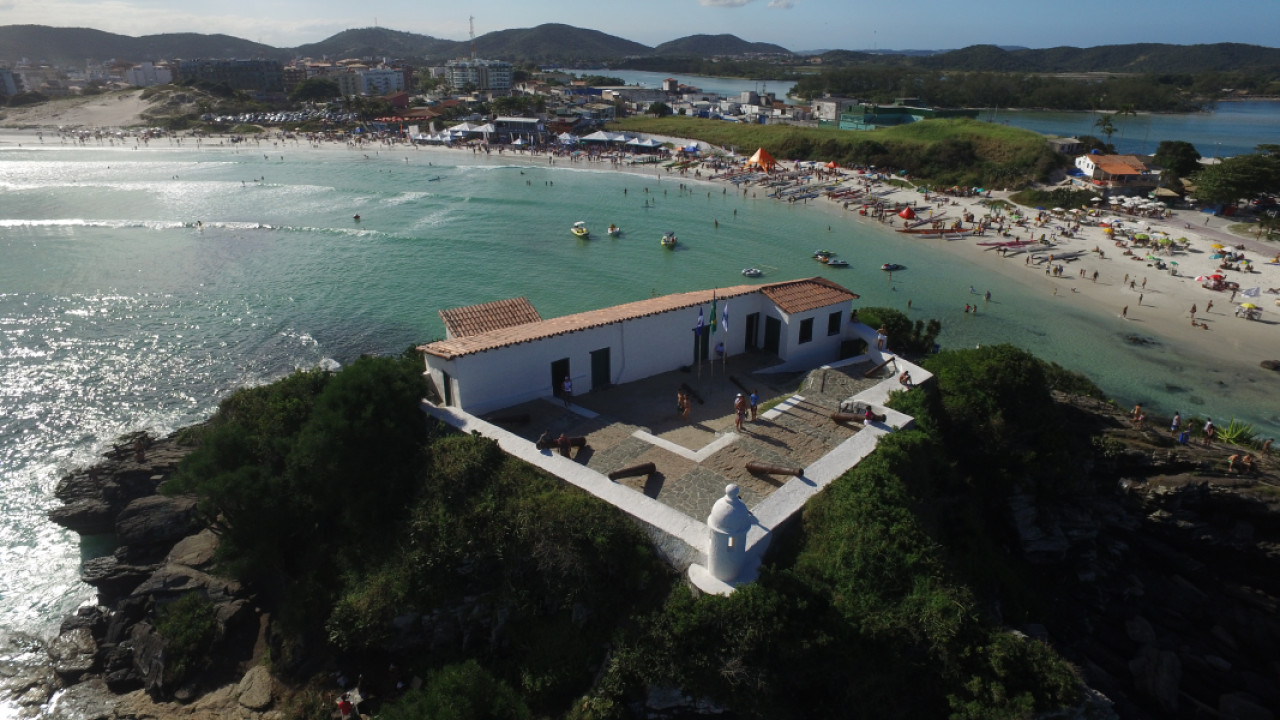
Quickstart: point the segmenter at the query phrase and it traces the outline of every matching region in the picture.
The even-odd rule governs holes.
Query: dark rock
[[[150,562],[167,554],[178,541],[201,530],[196,520],[196,500],[191,497],[169,497],[153,495],[131,501],[117,518],[115,527],[117,536],[121,544],[128,548],[127,557],[131,562]]]
[[[175,599],[192,591],[199,591],[211,602],[215,604],[229,602],[238,598],[243,592],[242,586],[236,581],[217,577],[183,565],[169,564],[161,567],[133,591],[133,597],[150,597],[159,602]]]
[[[100,637],[105,631],[109,609],[102,605],[79,607],[75,613],[64,618],[59,630],[60,634],[79,628],[88,628],[95,637]]]
[[[1261,367],[1265,369],[1272,370],[1280,370],[1280,360],[1265,360],[1260,362]]]
[[[1162,651],[1153,646],[1149,645],[1142,648],[1134,659],[1130,661],[1129,667],[1138,691],[1154,701],[1165,713],[1177,713],[1179,700],[1179,685],[1181,678],[1181,663],[1177,655],[1170,651]]]
[[[134,565],[123,563],[113,556],[105,556],[85,561],[81,571],[81,581],[98,589],[100,602],[111,604],[129,594],[155,571],[156,565]]]
[[[1229,693],[1221,696],[1218,703],[1219,719],[1224,720],[1275,720],[1274,713],[1259,704],[1257,699],[1245,693]]]
[[[149,623],[139,622],[132,627],[130,633],[130,642],[133,648],[133,658],[134,672],[142,679],[144,689],[154,697],[163,697],[166,691],[164,683],[164,671],[165,643],[163,638]]]
[[[117,510],[103,498],[84,498],[68,502],[49,510],[48,517],[52,522],[82,535],[93,535],[106,534],[113,531]]]
[[[1136,643],[1140,645],[1147,645],[1154,644],[1156,640],[1156,634],[1149,621],[1139,615],[1125,622],[1125,626],[1128,637]]]
[[[89,629],[81,627],[59,635],[49,646],[48,651],[55,672],[68,683],[75,683],[85,674],[94,669],[98,647]]]

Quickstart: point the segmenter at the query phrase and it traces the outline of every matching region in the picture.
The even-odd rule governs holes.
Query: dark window
[[[813,317],[802,321],[801,320],[799,334],[799,344],[803,344],[812,341],[813,337],[813,328],[814,322]]]
[[[829,314],[828,323],[828,335],[831,336],[839,334],[841,330],[841,320],[843,313],[839,311]]]

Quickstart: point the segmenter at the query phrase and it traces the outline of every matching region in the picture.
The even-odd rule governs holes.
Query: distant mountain
[[[648,54],[653,50],[647,46],[599,31],[580,28],[562,24],[545,24],[532,28],[497,31],[475,38],[476,54],[480,57],[501,59],[513,62],[527,62],[539,64],[576,64]]]
[[[991,45],[974,46],[919,59],[915,63],[922,67],[950,70],[1039,72],[1123,72],[1146,73],[1190,73],[1210,71],[1267,70],[1280,70],[1280,49],[1234,43],[1220,43],[1204,45],[1132,44],[1085,48],[1063,47],[1044,49],[1023,49],[1010,51]]]
[[[346,30],[321,41],[293,48],[290,52],[292,56],[318,58],[325,57],[335,60],[346,58],[387,57],[392,58],[449,58],[459,53],[466,44],[458,41],[440,39],[419,34],[376,27]]]
[[[708,57],[728,55],[763,54],[790,54],[789,50],[778,45],[767,43],[750,43],[730,34],[710,35],[698,34],[662,43],[652,50],[651,54],[657,56]]]
[[[233,58],[286,58],[291,54],[287,51],[227,35],[207,35],[192,33],[163,34],[133,37],[84,28],[59,28],[37,25],[0,25],[0,63],[13,64],[21,58],[53,64],[83,66],[86,60],[102,61],[116,59],[134,62],[178,58],[218,57]]]

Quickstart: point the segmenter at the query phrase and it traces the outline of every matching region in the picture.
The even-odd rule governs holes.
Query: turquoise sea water
[[[1121,339],[1132,327],[1027,290],[987,270],[995,254],[970,252],[960,259],[836,212],[749,196],[702,183],[687,186],[655,169],[642,177],[574,164],[411,149],[304,152],[293,146],[223,147],[64,147],[47,138],[45,144],[0,145],[0,617],[0,627],[45,632],[91,593],[75,581],[82,553],[76,538],[44,520],[60,473],[85,463],[120,433],[143,428],[164,432],[206,417],[227,392],[330,360],[345,362],[365,352],[393,353],[443,335],[438,309],[524,295],[545,318],[690,289],[742,284],[741,268],[753,265],[766,271],[760,282],[823,274],[862,294],[861,305],[913,305],[913,317],[942,319],[946,347],[1010,341],[1091,376],[1123,402],[1142,400],[1157,410],[1244,417],[1275,433],[1280,382],[1254,373],[1238,374],[1164,344],[1136,346]],[[818,247],[831,248],[853,265],[843,270],[821,266],[809,257]],[[994,295],[977,316],[962,313],[971,285]],[[576,220],[587,221],[596,239],[580,242],[567,232]],[[657,242],[665,230],[676,230],[683,244],[672,253]],[[886,261],[907,266],[890,278],[877,268]],[[603,236],[611,221],[625,231],[619,240]]]

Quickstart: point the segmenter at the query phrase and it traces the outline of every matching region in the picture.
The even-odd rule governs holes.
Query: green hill
[[[60,28],[38,25],[0,25],[0,63],[12,64],[25,57],[32,62],[82,66],[87,59],[102,61],[114,59],[135,62],[164,59],[212,57],[227,58],[249,58],[264,57],[282,59],[289,57],[289,51],[226,35],[207,35],[195,33],[174,33],[134,37],[85,28]]]
[[[1063,47],[1007,51],[991,45],[974,46],[932,56],[915,59],[914,64],[920,67],[950,70],[1040,72],[1122,72],[1145,73],[1191,73],[1213,71],[1270,70],[1280,69],[1280,49],[1235,43],[1223,43],[1189,46],[1147,43],[1103,46],[1087,48]]]
[[[314,58],[327,57],[332,59],[373,57],[447,59],[465,51],[465,43],[413,33],[376,27],[346,30],[321,41],[292,48],[291,55]]]
[[[476,54],[481,57],[501,59],[513,62],[550,63],[583,63],[651,53],[650,47],[594,30],[579,28],[562,24],[545,24],[532,28],[503,30],[486,34],[475,39]]]
[[[706,57],[728,55],[767,54],[791,54],[786,48],[770,43],[751,43],[730,34],[709,35],[705,34],[697,34],[662,43],[652,50],[652,54],[660,56],[689,56]]]

